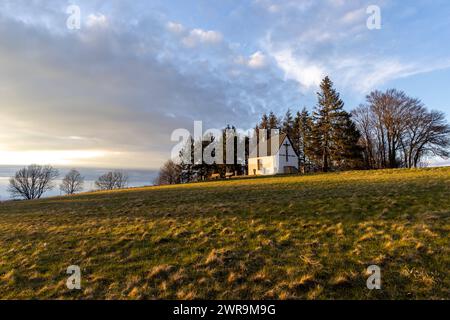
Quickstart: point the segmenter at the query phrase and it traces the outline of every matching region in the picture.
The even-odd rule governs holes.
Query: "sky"
[[[429,108],[444,111],[450,120],[450,2],[446,0],[413,0],[409,1],[365,0],[233,0],[109,1],[1,0],[0,6],[0,165],[24,165],[36,163],[70,166],[156,169],[168,158],[176,142],[171,142],[171,134],[177,127],[192,130],[194,121],[203,121],[203,128],[222,128],[228,124],[244,129],[253,127],[263,113],[271,110],[281,115],[289,108],[294,111],[305,107],[312,109],[315,105],[318,85],[323,77],[330,76],[349,111],[363,102],[370,90],[396,88],[422,100]],[[374,5],[380,7],[381,29],[369,29],[366,24],[372,13],[366,9]],[[80,12],[80,28],[69,28],[73,11],[67,12],[69,5],[76,5]]]

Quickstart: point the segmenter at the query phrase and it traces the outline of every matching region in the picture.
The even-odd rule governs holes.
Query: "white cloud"
[[[86,24],[88,28],[97,27],[104,27],[108,26],[108,21],[106,16],[102,14],[89,14],[87,18]]]
[[[182,24],[174,22],[168,22],[167,24],[167,28],[170,32],[178,34],[181,33],[183,33],[185,30],[184,26]]]
[[[257,69],[266,66],[266,58],[264,54],[262,52],[258,51],[253,54],[250,57],[248,64],[249,67]]]
[[[77,136],[71,136],[67,137],[67,139],[72,140],[83,140],[87,139],[85,137]]]
[[[444,61],[438,64],[430,65],[423,67],[427,63],[404,63],[395,58],[390,58],[374,56],[365,56],[351,55],[344,57],[332,57],[322,60],[320,64],[304,54],[294,55],[292,49],[285,49],[278,51],[270,53],[277,63],[278,67],[283,71],[286,79],[291,79],[297,81],[300,85],[302,89],[310,89],[318,86],[323,78],[327,75],[332,75],[334,81],[342,87],[351,89],[356,92],[364,94],[390,81],[415,75],[448,68],[450,67],[450,61]]]
[[[184,37],[182,41],[185,46],[190,47],[194,47],[198,45],[199,44],[217,44],[221,42],[223,38],[222,34],[216,31],[199,29],[192,29],[186,37]]]
[[[399,52],[394,49],[386,51],[386,45],[382,43],[375,44],[368,42],[375,36],[384,36],[380,34],[374,34],[367,30],[365,23],[366,15],[365,11],[366,5],[329,0],[327,5],[306,3],[314,6],[308,9],[311,15],[304,15],[297,12],[285,15],[283,19],[268,30],[262,43],[262,47],[269,57],[274,60],[286,79],[294,80],[299,84],[302,91],[315,89],[325,75],[330,75],[335,83],[341,88],[358,94],[365,94],[372,90],[384,85],[393,80],[448,67],[448,62],[441,59],[438,64],[430,63],[430,59],[425,57],[408,60]],[[278,2],[280,7],[293,9],[291,2],[287,0]],[[267,8],[273,2],[270,0],[258,0],[257,3]],[[296,28],[291,27],[296,24]]]
[[[364,63],[358,68],[356,68],[357,72],[352,80],[352,82],[359,91],[368,93],[367,92],[389,81],[394,79],[403,77],[414,70],[414,65],[403,64],[397,60],[385,59],[387,60],[369,61]]]
[[[243,56],[242,55],[235,59],[235,63],[246,66],[253,69],[259,69],[263,68],[268,65],[267,64],[267,58],[261,51],[257,51],[251,55],[247,58]]]
[[[309,8],[314,4],[314,0],[286,0],[282,1],[278,0],[254,0],[254,4],[263,8],[269,12],[273,14],[277,13],[293,11],[294,10],[299,12],[303,12]]]
[[[0,150],[0,165],[18,165],[16,164],[24,165],[29,164],[31,158],[35,164],[47,164],[51,163],[54,165],[69,165],[78,163],[82,160],[91,160],[108,157],[108,152],[100,150],[54,150],[20,151],[8,151]]]
[[[396,58],[376,57],[360,56],[356,57],[344,58],[329,67],[334,74],[338,75],[338,79],[343,86],[352,88],[362,93],[366,93],[390,81],[415,75],[445,69],[450,67],[450,60],[444,61],[440,61],[439,63],[431,64],[423,62],[419,63],[415,62],[405,63]]]
[[[366,16],[365,7],[364,8],[356,9],[348,12],[341,18],[341,22],[342,22],[345,24],[353,24],[358,22],[363,21]]]
[[[304,87],[308,88],[319,85],[321,81],[326,74],[322,67],[304,59],[294,57],[292,51],[288,49],[283,50],[274,52],[272,54],[278,65],[284,72],[286,78],[291,79],[296,81]]]

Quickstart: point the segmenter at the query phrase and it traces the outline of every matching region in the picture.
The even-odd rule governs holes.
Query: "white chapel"
[[[258,143],[255,151],[250,154],[248,161],[248,175],[264,175],[287,174],[298,172],[298,156],[288,135],[283,133]]]

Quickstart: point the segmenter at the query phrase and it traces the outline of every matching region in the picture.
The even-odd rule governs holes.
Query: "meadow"
[[[450,299],[450,168],[429,168],[431,169],[366,171],[232,180],[82,194],[74,196],[49,198],[35,201],[12,201],[0,203],[0,299]],[[381,268],[381,290],[368,290],[366,286],[366,268],[374,264]],[[81,269],[81,290],[68,290],[66,286],[66,268],[77,264]]]

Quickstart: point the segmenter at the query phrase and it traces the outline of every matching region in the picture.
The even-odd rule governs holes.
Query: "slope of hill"
[[[386,299],[450,298],[450,167],[418,170],[392,170],[248,179],[87,194],[26,202],[5,202],[0,204],[0,298],[56,298],[71,299],[90,298],[149,299],[154,298],[183,299],[206,298],[231,299],[276,299],[315,298]],[[381,268],[382,289],[370,291],[366,286],[366,268],[373,263]],[[66,268],[71,265],[81,266],[81,290],[69,291],[66,287]]]

